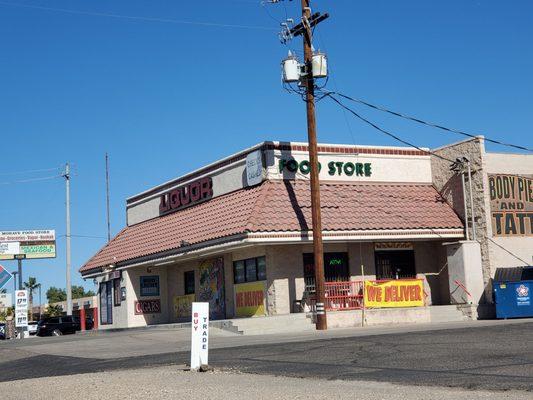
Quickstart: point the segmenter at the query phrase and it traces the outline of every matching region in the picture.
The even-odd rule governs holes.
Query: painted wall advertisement
[[[494,174],[496,175],[489,175],[489,190],[491,211],[492,229],[494,236],[533,236],[533,177]]]
[[[265,299],[266,297],[266,287],[264,282],[254,282],[252,283],[248,283],[238,284],[234,286],[235,294],[235,301],[236,317],[243,317],[262,316],[266,315]]]
[[[215,258],[202,261],[199,266],[200,284],[198,299],[201,302],[208,302],[209,304],[210,319],[212,320],[225,318],[225,304],[224,281],[224,265],[223,258]]]
[[[188,294],[190,295],[175,296],[173,299],[175,317],[179,320],[182,319],[189,319],[192,314],[192,304],[195,300],[195,294]]]
[[[23,255],[23,258],[31,259],[50,258],[56,258],[56,253],[55,230],[27,230],[25,231],[0,231],[0,242],[3,246],[0,246],[0,259],[14,259],[16,255]],[[18,251],[14,251],[15,247]]]
[[[410,307],[419,307],[424,306],[424,300],[423,281],[420,279],[415,279],[411,280],[370,281],[365,281],[365,303],[366,307],[373,308]]]

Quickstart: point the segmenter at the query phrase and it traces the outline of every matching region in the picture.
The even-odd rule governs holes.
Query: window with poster
[[[101,282],[99,287],[100,307],[100,321],[102,325],[113,324],[112,311],[113,306],[112,301],[112,297],[113,281]]]
[[[345,252],[329,252],[324,254],[324,273],[326,282],[342,282],[350,280],[348,258],[348,254]],[[314,253],[304,253],[303,256],[304,276],[304,280],[306,287],[306,291],[310,292],[314,292],[316,282],[315,278]]]

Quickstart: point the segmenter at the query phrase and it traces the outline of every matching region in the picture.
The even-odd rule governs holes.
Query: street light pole
[[[72,315],[72,301],[71,278],[71,242],[70,219],[70,177],[71,179],[70,170],[70,166],[68,162],[65,168],[65,172],[62,176],[65,178],[66,186],[66,289],[67,315]]]

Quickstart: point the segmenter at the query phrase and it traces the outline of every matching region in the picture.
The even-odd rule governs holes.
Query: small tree
[[[33,311],[32,313],[33,307],[33,293],[39,286],[35,277],[29,277],[27,282],[24,282],[24,286],[29,292],[29,310],[31,311],[29,315],[30,315],[30,321],[33,321]]]
[[[59,305],[55,305],[49,304],[44,313],[45,317],[53,317],[60,316],[63,314],[63,310],[61,306]]]
[[[66,300],[66,293],[64,289],[62,289],[54,287],[51,287],[47,290],[46,295],[49,304],[61,302]]]

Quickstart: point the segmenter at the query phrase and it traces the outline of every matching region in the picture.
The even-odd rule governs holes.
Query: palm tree
[[[37,289],[39,285],[35,277],[29,277],[27,282],[24,282],[24,286],[29,292],[29,303],[30,317],[30,321],[33,321],[33,291]]]

